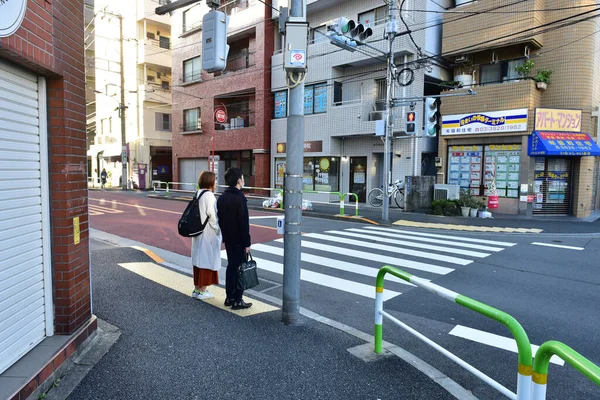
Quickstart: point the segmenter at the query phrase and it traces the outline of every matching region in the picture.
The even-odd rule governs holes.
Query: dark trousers
[[[243,291],[236,289],[238,270],[239,265],[246,260],[245,253],[245,248],[241,246],[229,246],[225,245],[227,254],[228,264],[226,270],[226,291],[227,299],[233,299],[234,302],[238,302],[242,301]]]

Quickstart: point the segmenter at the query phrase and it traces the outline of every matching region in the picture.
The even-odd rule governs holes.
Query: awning
[[[590,136],[586,133],[550,132],[552,131],[535,131],[529,136],[528,147],[528,156],[600,156],[600,148]]]

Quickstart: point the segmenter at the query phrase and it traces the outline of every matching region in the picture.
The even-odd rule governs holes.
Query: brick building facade
[[[173,44],[172,57],[174,81],[173,86],[173,138],[172,142],[174,181],[192,184],[196,182],[200,171],[209,168],[209,158],[213,150],[219,161],[216,165],[220,184],[223,184],[223,172],[230,167],[242,168],[248,186],[269,187],[270,120],[273,113],[271,89],[270,58],[273,52],[274,26],[271,16],[271,8],[254,0],[236,0],[220,8],[230,16],[228,34],[228,43],[230,47],[226,69],[222,73],[212,74],[201,71],[202,16],[209,10],[204,3],[174,13],[172,17],[172,30]],[[191,185],[182,189],[194,189]]]
[[[583,0],[570,2],[568,7],[561,1],[534,1],[508,5],[501,1],[489,0],[466,4],[456,9],[473,15],[449,14],[444,17],[443,54],[454,63],[454,81],[461,81],[464,89],[447,92],[456,94],[465,92],[467,87],[476,91],[476,96],[442,98],[441,110],[443,120],[439,148],[442,166],[438,171],[438,182],[457,184],[479,196],[489,194],[488,182],[495,176],[499,197],[499,212],[529,215],[572,215],[584,218],[600,206],[598,157],[581,155],[578,150],[597,140],[598,121],[597,112],[600,101],[600,82],[596,66],[599,60],[600,38],[594,34],[597,29],[594,21],[596,2]],[[549,146],[567,146],[557,155],[531,155],[530,139],[540,140],[537,131],[563,131],[556,137],[565,139],[563,144],[549,142]],[[477,131],[476,124],[464,123],[470,115],[491,115],[493,112],[513,119],[513,123]],[[534,80],[522,77],[515,69],[529,60],[534,63],[531,79],[541,70],[553,70],[546,90]],[[573,120],[573,125],[543,123],[544,116],[556,115],[558,121],[561,115]],[[587,133],[590,140],[578,142],[573,134]],[[566,8],[561,11],[551,11],[561,7]]]
[[[13,0],[0,4],[0,118],[0,162],[6,172],[0,178],[0,212],[3,222],[0,231],[0,334],[6,339],[0,347],[0,374],[49,337],[55,335],[69,335],[73,337],[49,359],[42,370],[15,389],[16,398],[25,398],[74,352],[78,344],[95,331],[95,323],[91,311],[89,247],[88,243],[87,184],[83,31],[83,3],[79,0]],[[11,25],[19,29],[2,30]]]

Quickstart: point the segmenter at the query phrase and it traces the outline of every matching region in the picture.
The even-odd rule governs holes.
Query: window
[[[368,11],[358,15],[358,23],[362,24],[366,27],[373,27],[380,24],[385,23],[387,15],[387,10],[386,6],[382,6]]]
[[[343,103],[342,88],[342,83],[340,82],[334,82],[334,105],[340,105]]]
[[[303,190],[312,190],[330,192],[339,191],[339,157],[304,157],[303,176]]]
[[[506,82],[512,81],[519,79],[519,75],[515,70],[515,68],[521,65],[525,62],[525,58],[520,58],[518,59],[498,62],[494,64],[482,65],[480,71],[480,81],[481,85],[488,84]]]
[[[147,81],[149,82],[153,82],[155,81],[155,77],[151,75],[148,75],[147,77]]]
[[[158,131],[171,131],[171,114],[159,113],[155,113],[155,129]]]
[[[170,38],[162,36],[160,36],[159,39],[159,44],[160,48],[166,49],[170,49]]]
[[[384,102],[386,101],[387,93],[387,83],[386,79],[379,79],[375,81],[376,85],[376,101],[379,102],[383,101]]]
[[[274,117],[275,119],[287,117],[287,91],[274,92]]]
[[[201,79],[201,65],[200,56],[184,61],[184,77],[183,81],[188,82],[197,81]]]
[[[154,33],[152,32],[147,32],[147,39],[154,39],[156,38]]]
[[[318,84],[305,86],[304,99],[304,114],[307,115],[319,113],[325,113],[327,110],[327,84],[325,83]]]
[[[311,29],[310,28],[309,36],[309,43],[311,43],[315,44],[325,42],[329,42],[328,38],[325,34],[327,30],[326,29],[326,25],[322,25],[315,28]]]
[[[162,89],[167,90],[171,89],[170,88],[170,85],[168,81],[161,81],[161,85]]]
[[[189,9],[183,12],[183,33],[196,29],[201,27],[202,23],[202,19],[201,8],[196,6],[194,6]]]
[[[201,130],[200,109],[196,108],[194,109],[190,109],[184,110],[184,123],[182,129],[184,132],[195,131]]]

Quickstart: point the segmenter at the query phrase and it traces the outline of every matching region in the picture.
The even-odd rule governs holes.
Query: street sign
[[[219,108],[215,110],[215,120],[219,123],[226,123],[227,121],[227,114],[226,110],[222,108]]]

